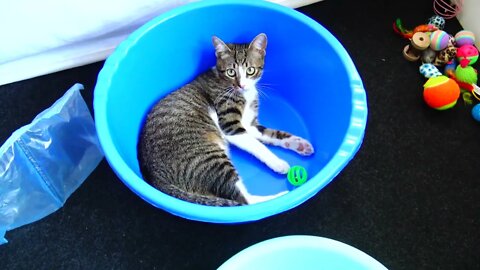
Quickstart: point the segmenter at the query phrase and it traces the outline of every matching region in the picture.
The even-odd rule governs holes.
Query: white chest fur
[[[252,126],[252,121],[257,117],[257,113],[256,109],[252,107],[252,105],[257,98],[258,94],[257,90],[254,86],[247,91],[245,91],[244,96],[245,100],[246,98],[245,107],[242,116],[241,122],[243,127],[248,131]]]

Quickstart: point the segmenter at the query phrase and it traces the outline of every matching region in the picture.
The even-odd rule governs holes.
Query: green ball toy
[[[478,78],[477,72],[475,70],[472,66],[461,67],[461,65],[458,65],[455,72],[456,79],[461,82],[469,84],[477,84]]]
[[[303,184],[307,181],[307,173],[306,169],[301,166],[294,166],[290,168],[287,175],[287,178],[290,184],[291,184],[294,186],[299,186]]]

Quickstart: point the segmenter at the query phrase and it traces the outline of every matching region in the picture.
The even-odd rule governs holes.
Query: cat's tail
[[[198,204],[210,206],[236,206],[245,205],[240,202],[233,200],[217,197],[188,192],[172,184],[168,184],[166,185],[162,185],[161,190],[163,192],[179,199]]]

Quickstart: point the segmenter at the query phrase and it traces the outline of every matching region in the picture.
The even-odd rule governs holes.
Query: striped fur
[[[310,143],[286,132],[269,129],[260,125],[257,120],[258,108],[258,96],[255,84],[260,78],[263,72],[266,42],[266,35],[260,34],[249,44],[226,44],[218,38],[213,37],[217,60],[217,65],[185,86],[171,93],[157,103],[148,114],[140,135],[138,147],[138,157],[142,174],[147,181],[163,192],[184,200],[205,205],[228,206],[260,202],[272,197],[258,197],[248,193],[228,156],[228,144],[233,144],[251,153],[277,172],[286,173],[289,167],[287,163],[277,157],[260,142],[281,146],[305,155],[313,154],[313,149]]]

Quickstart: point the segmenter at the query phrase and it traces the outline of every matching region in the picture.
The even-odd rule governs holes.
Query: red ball
[[[456,103],[460,95],[460,89],[458,84],[453,80],[447,77],[442,75],[437,77],[430,78],[424,85],[424,90],[423,95],[424,99],[428,106],[438,110],[445,110],[453,107]]]

